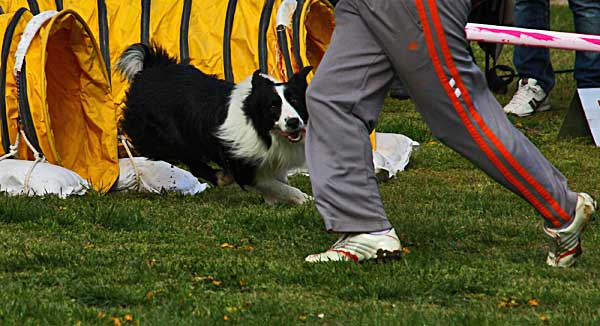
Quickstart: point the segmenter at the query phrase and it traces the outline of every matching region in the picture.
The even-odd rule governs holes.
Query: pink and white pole
[[[590,35],[574,33],[559,32],[479,24],[473,24],[469,23],[465,28],[467,39],[473,41],[478,41],[516,45],[523,45],[550,48],[600,52],[600,35]],[[583,112],[596,146],[600,148],[600,88],[586,88],[577,90],[578,102]],[[564,135],[572,135],[581,136],[585,134],[585,128],[579,120],[581,118],[574,118],[574,116],[579,116],[579,113],[568,113],[563,124]],[[572,106],[569,110],[575,112],[576,109]]]
[[[538,47],[600,52],[600,35],[593,35],[563,32],[530,29],[511,27],[480,24],[468,23],[465,28],[467,39],[473,41],[479,41],[483,42],[533,46]]]

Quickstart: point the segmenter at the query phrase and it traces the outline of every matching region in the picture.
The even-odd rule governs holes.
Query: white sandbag
[[[418,148],[419,143],[404,135],[391,133],[376,133],[376,151],[373,152],[373,158],[375,171],[379,178],[387,179],[391,178],[401,171],[404,171],[409,162],[410,157],[414,149]]]
[[[5,192],[11,195],[21,195],[26,194],[32,196],[57,195],[61,198],[65,198],[71,195],[84,195],[89,187],[89,183],[76,173],[65,168],[50,163],[11,159],[0,160],[0,192]],[[27,176],[30,172],[30,175],[27,181]],[[31,169],[34,164],[36,165]]]
[[[130,158],[123,158],[119,159],[120,176],[117,182],[111,191],[137,191],[155,193],[160,193],[164,191],[174,192],[186,195],[194,195],[200,193],[208,188],[208,184],[199,182],[198,179],[189,172],[163,161],[156,161],[150,160],[144,157],[133,157],[135,167],[133,166]],[[136,177],[136,169],[138,174]]]
[[[391,178],[399,172],[404,170],[408,164],[412,152],[419,146],[418,142],[414,141],[410,138],[401,134],[385,133],[376,133],[376,149],[373,153],[373,162],[376,175],[381,180],[386,180]],[[308,170],[306,166],[297,169],[291,170],[288,175],[294,175],[299,174],[308,176]]]

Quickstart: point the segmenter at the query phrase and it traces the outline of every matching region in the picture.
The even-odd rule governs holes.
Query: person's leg
[[[549,50],[545,48],[522,46],[515,46],[513,56],[513,62],[520,78],[535,78],[546,94],[548,94],[555,84],[554,74],[551,62]],[[514,19],[514,23],[515,27],[547,30],[551,27],[549,18],[550,14],[549,0],[516,0],[515,4]]]
[[[373,0],[362,0],[369,10],[363,10],[363,18],[385,50],[399,75],[408,87],[419,111],[436,137],[471,161],[501,184],[525,199],[540,212],[549,226],[558,227],[569,224],[574,213],[577,195],[569,189],[566,179],[507,118],[498,102],[486,86],[485,78],[468,53],[466,36],[464,32],[470,1],[401,0],[398,6],[389,1]],[[422,29],[407,29],[400,35],[392,30],[398,13],[406,10],[415,13],[417,23]]]
[[[569,0],[569,6],[573,12],[575,29],[577,33],[600,35],[600,1],[596,0]],[[600,87],[600,52],[586,52],[578,51],[576,54],[574,77],[577,82],[577,88],[589,88]]]
[[[392,228],[386,216],[380,196],[373,166],[372,151],[369,136],[375,125],[385,97],[394,73],[386,56],[355,10],[355,0],[341,0],[335,8],[336,26],[328,48],[308,88],[306,97],[309,119],[306,142],[307,162],[316,206],[323,218],[327,230],[337,232],[364,232],[377,231]]]
[[[566,178],[551,164],[527,138],[514,127],[503,113],[499,104],[486,86],[483,74],[474,63],[467,50],[464,30],[470,1],[405,0],[402,4],[418,13],[419,22],[423,29],[422,33],[405,32],[400,38],[388,30],[396,14],[387,1],[375,0],[364,0],[372,11],[369,17],[362,16],[382,44],[399,74],[407,84],[417,107],[436,137],[471,161],[501,184],[525,199],[545,218],[544,230],[551,242],[546,262],[551,266],[567,267],[572,265],[581,253],[581,235],[597,208],[597,202],[586,193],[575,193],[569,189]],[[429,56],[432,61],[422,60]]]

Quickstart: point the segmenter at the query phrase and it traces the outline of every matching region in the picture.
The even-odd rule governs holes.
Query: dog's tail
[[[143,70],[152,66],[165,66],[175,64],[177,64],[177,60],[169,55],[165,49],[159,46],[154,44],[151,46],[141,43],[137,43],[128,47],[122,54],[117,63],[116,68],[130,81],[132,81],[136,74]]]

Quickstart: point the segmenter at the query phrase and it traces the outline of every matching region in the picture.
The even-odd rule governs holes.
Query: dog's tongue
[[[303,138],[306,133],[306,132],[305,128],[303,128],[293,133],[289,133],[284,131],[280,131],[279,134],[284,137],[285,137],[291,142],[298,142]]]

